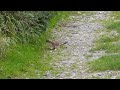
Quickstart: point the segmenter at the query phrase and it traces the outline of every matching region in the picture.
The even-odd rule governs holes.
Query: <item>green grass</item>
[[[68,20],[67,19],[71,13],[70,11],[58,11],[57,10],[58,14],[54,16],[54,17],[50,19],[49,24],[47,30],[47,31],[51,31],[51,29],[55,27],[57,24],[58,23],[64,20]]]
[[[111,18],[114,14],[115,19],[111,19],[106,21],[103,21],[104,24],[106,28],[106,32],[110,33],[110,32],[114,30],[119,34],[117,35],[110,36],[107,34],[105,34],[100,37],[101,38],[96,41],[96,46],[94,48],[93,47],[91,51],[102,50],[106,52],[107,53],[111,53],[110,55],[106,56],[104,56],[94,61],[88,62],[88,66],[89,65],[91,70],[95,71],[99,71],[112,70],[120,70],[120,42],[119,44],[120,38],[120,22],[114,22],[114,20],[119,19],[120,19],[120,12],[114,12],[111,14]],[[115,54],[113,53],[117,53],[117,55]]]
[[[39,38],[39,42],[34,44],[21,44],[17,43],[16,45],[12,45],[8,50],[7,56],[1,59],[0,62],[0,79],[15,78],[42,78],[43,74],[45,74],[46,71],[50,71],[54,74],[57,74],[57,71],[49,64],[54,61],[53,59],[53,55],[47,50],[48,46],[47,47],[46,39],[51,38],[51,32],[52,30],[58,22],[59,21],[62,19],[65,19],[69,16],[70,12],[63,11],[65,12],[58,12],[58,14],[52,18],[51,19],[49,23],[48,30],[46,32],[42,33],[40,37]]]
[[[91,70],[98,71],[111,70],[120,70],[120,55],[112,55],[110,56],[104,56],[100,58],[99,59],[88,63],[89,66]]]
[[[104,44],[100,44],[93,50],[105,50],[106,53],[120,53],[120,45],[110,43],[106,43]]]
[[[112,38],[111,38],[107,36],[103,36],[96,42],[96,46],[95,47],[91,49],[91,51],[100,50],[105,50],[107,54],[108,53],[116,53],[120,52],[120,44],[116,44],[112,42],[116,42],[120,40],[120,36],[116,36]]]
[[[115,30],[119,33],[120,33],[120,22],[113,22],[106,25],[106,26],[108,30],[108,31]]]
[[[106,35],[102,35],[101,38],[96,42],[99,43],[107,43],[115,41],[113,42],[115,42],[119,40],[120,38],[120,36],[115,36],[111,37]]]
[[[0,67],[1,71],[0,78],[7,78],[9,76],[12,78],[16,77],[20,78],[24,78],[23,77],[22,75],[27,72],[29,72],[26,77],[30,77],[31,74],[33,77],[34,78],[36,74],[35,75],[35,70],[39,70],[40,75],[41,75],[47,70],[51,70],[51,67],[49,65],[50,60],[48,59],[52,58],[48,56],[46,57],[41,56],[44,55],[46,52],[46,56],[47,54],[48,53],[43,50],[39,48],[41,47],[37,47],[30,45],[20,45],[18,46],[13,49],[11,49],[9,55],[5,58],[0,61]]]

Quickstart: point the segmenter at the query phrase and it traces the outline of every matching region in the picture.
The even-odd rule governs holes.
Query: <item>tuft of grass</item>
[[[50,71],[54,74],[57,74],[57,72],[50,64],[52,61],[53,63],[53,56],[47,49],[48,45],[47,47],[46,39],[51,38],[51,32],[52,30],[58,22],[59,21],[63,18],[64,19],[68,16],[70,12],[58,12],[60,13],[51,18],[49,23],[48,30],[47,30],[40,35],[37,41],[39,42],[35,43],[31,43],[33,44],[28,43],[20,44],[21,43],[16,43],[16,45],[11,45],[8,50],[7,56],[1,59],[0,62],[0,77],[1,79],[14,78],[42,78],[42,76],[47,72],[45,71]],[[36,38],[35,39],[36,41]]]
[[[120,68],[120,55],[113,55],[109,56],[104,56],[100,58],[97,60],[90,62],[88,62],[88,64],[91,70],[95,71],[99,71],[112,70],[119,70]]]
[[[36,72],[34,71],[38,70],[37,74],[38,72],[40,75],[44,74],[45,71],[50,70],[53,68],[49,65],[51,57],[48,55],[49,56],[43,56],[46,52],[46,54],[47,55],[47,54],[48,53],[38,47],[31,45],[27,45],[27,44],[25,45],[20,45],[16,47],[13,49],[11,49],[9,55],[5,58],[2,59],[0,65],[0,78],[5,78],[9,77],[14,78],[16,77],[21,78],[25,77],[22,75],[26,74],[25,78],[26,77],[30,77],[32,75],[33,77],[31,78],[35,78]]]
[[[108,53],[115,52],[120,52],[120,44],[115,44],[112,42],[118,42],[120,37],[120,36],[118,36],[111,38],[107,36],[103,36],[103,37],[99,39],[96,43],[96,46],[95,47],[91,49],[91,51],[98,50],[104,50]]]
[[[8,47],[10,44],[10,39],[6,37],[3,37],[1,34],[0,36],[0,59],[5,57],[6,55],[7,57],[7,53]]]
[[[53,28],[55,28],[55,26],[58,26],[56,25],[62,21],[67,20],[69,16],[71,13],[70,11],[57,11],[57,13],[54,17],[49,20],[48,25],[47,32],[46,32],[48,37],[50,38],[54,38],[53,37],[51,34]]]
[[[91,50],[91,51],[100,50],[105,50],[107,54],[108,53],[119,53],[120,51],[120,45],[111,43],[109,42],[105,43],[96,44],[96,47],[92,49]]]
[[[71,12],[69,11],[57,11],[57,15],[56,15],[52,18],[50,19],[48,29],[52,29],[58,22],[59,21],[67,19],[69,15]]]
[[[120,22],[113,22],[111,23],[106,26],[108,30],[116,30],[119,34],[120,32]]]
[[[105,24],[106,30],[108,34],[105,34],[101,36],[101,38],[96,41],[96,44],[95,49],[94,47],[91,51],[99,50],[103,50],[107,52],[105,53],[112,53],[106,56],[104,56],[94,61],[88,62],[88,66],[89,65],[91,70],[95,71],[99,71],[112,70],[120,70],[120,42],[119,44],[120,36],[120,22],[114,22],[115,19],[116,19],[120,20],[120,12],[113,12],[113,14],[111,16],[115,15],[113,16],[116,18],[112,19],[111,21],[111,19],[107,21],[104,22],[106,22]],[[110,36],[111,35],[107,35],[113,31],[115,31],[119,34],[115,35],[114,34]],[[118,54],[113,54],[116,53]]]
[[[106,43],[115,42],[119,40],[120,38],[120,36],[115,36],[111,37],[106,35],[102,35],[100,39],[96,41],[98,42],[96,43]]]

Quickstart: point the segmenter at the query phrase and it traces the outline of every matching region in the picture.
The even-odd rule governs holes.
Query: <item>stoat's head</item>
[[[46,40],[46,42],[50,42],[50,40]]]

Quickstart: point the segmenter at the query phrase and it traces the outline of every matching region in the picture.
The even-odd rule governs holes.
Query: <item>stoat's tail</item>
[[[69,42],[67,41],[61,44],[62,45],[67,44]]]
[[[56,46],[56,44],[53,42],[49,40],[46,40],[46,42],[50,42],[48,43],[52,44],[53,48],[50,50],[55,50]],[[61,44],[58,44],[57,47],[58,45],[61,46],[65,44],[69,42],[67,41]]]

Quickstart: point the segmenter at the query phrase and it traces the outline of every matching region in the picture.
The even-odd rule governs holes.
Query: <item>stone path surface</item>
[[[110,13],[112,12],[108,11],[89,11],[84,14],[80,14],[80,12],[78,12],[77,16],[76,14],[72,14],[70,17],[70,20],[69,20],[65,22],[61,25],[61,24],[56,27],[54,31],[53,29],[53,36],[55,36],[55,39],[62,41],[68,41],[68,43],[63,46],[63,49],[59,48],[58,49],[54,51],[50,51],[50,52],[53,56],[53,57],[57,55],[59,57],[55,57],[56,59],[56,61],[50,64],[60,72],[56,75],[53,75],[50,71],[46,72],[46,74],[44,78],[55,79],[85,79],[104,78],[112,78],[114,79],[116,74],[120,74],[120,71],[112,71],[96,72],[89,72],[87,67],[86,64],[87,61],[94,60],[104,55],[105,53],[104,51],[100,51],[90,52],[89,51],[93,46],[96,39],[99,38],[100,34],[96,32],[99,30],[104,30],[105,28],[100,21],[101,20],[109,19]],[[87,56],[92,56],[88,58]],[[59,58],[62,57],[64,58]]]

